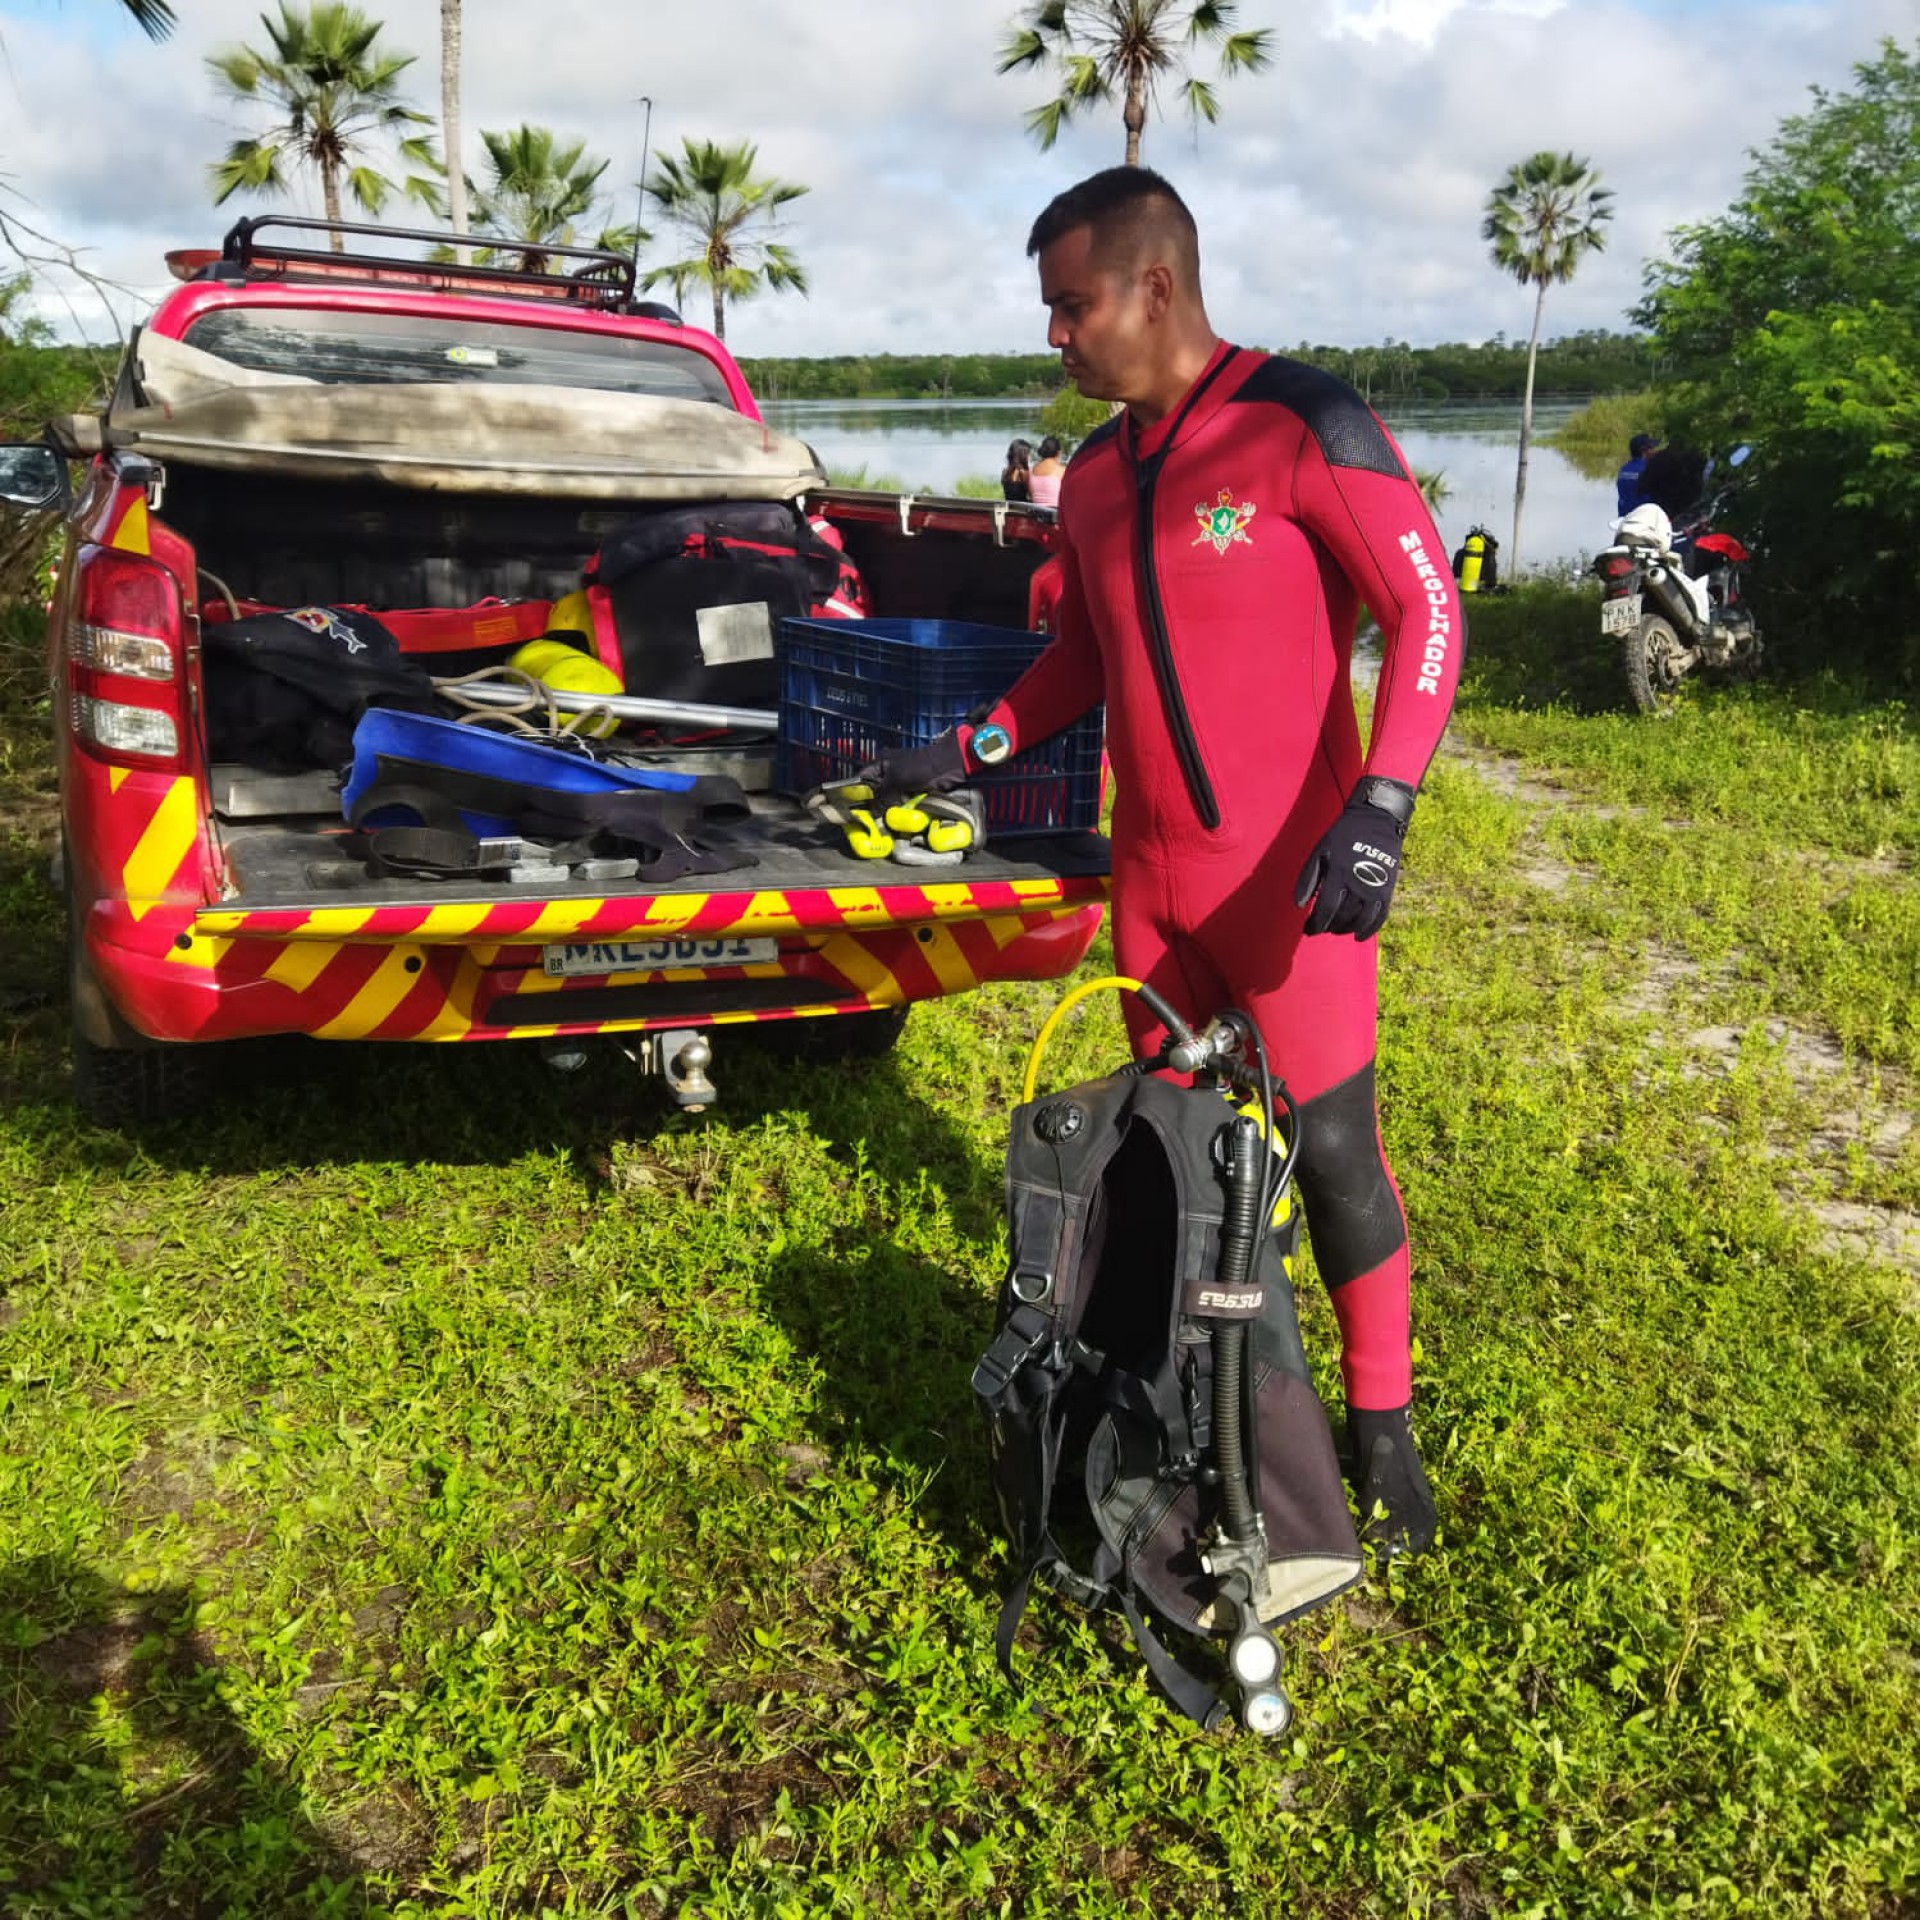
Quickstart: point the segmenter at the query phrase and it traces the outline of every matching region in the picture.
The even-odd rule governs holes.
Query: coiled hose
[[[1213,1366],[1213,1420],[1226,1532],[1235,1541],[1251,1541],[1258,1537],[1259,1523],[1252,1496],[1247,1457],[1245,1374],[1248,1322],[1238,1319],[1215,1321],[1211,1331]],[[1231,1292],[1247,1284],[1261,1230],[1269,1150],[1258,1123],[1242,1114],[1230,1124],[1228,1147],[1228,1188],[1219,1274],[1222,1291]]]

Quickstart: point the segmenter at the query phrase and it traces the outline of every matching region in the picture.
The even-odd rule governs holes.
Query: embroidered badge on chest
[[[1229,489],[1220,489],[1213,504],[1197,503],[1193,510],[1199,529],[1193,545],[1211,544],[1216,554],[1223,554],[1235,543],[1252,544],[1247,528],[1256,511],[1255,504],[1247,500],[1236,504]]]

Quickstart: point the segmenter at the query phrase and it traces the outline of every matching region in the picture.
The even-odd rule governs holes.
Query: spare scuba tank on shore
[[[1495,591],[1498,586],[1498,541],[1483,525],[1474,525],[1452,558],[1452,570],[1463,594]]]

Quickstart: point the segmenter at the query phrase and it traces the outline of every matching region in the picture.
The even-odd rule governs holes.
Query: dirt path
[[[1889,1167],[1914,1136],[1918,1088],[1895,1069],[1850,1060],[1831,1037],[1770,1017],[1755,1023],[1797,1092],[1819,1103],[1822,1119],[1810,1133],[1782,1131],[1768,1149],[1781,1163],[1781,1202],[1810,1212],[1819,1224],[1819,1242],[1832,1253],[1870,1258],[1920,1280],[1920,1213],[1840,1197],[1846,1169],[1856,1153]],[[1683,1048],[1699,1075],[1731,1073],[1751,1029],[1705,1024],[1697,1005],[1715,975],[1678,950],[1658,946],[1646,952],[1644,975],[1619,995],[1616,1007],[1625,1018],[1650,1019],[1662,1036]],[[1639,809],[1595,808],[1590,801],[1533,773],[1521,761],[1447,736],[1441,752],[1532,812],[1516,868],[1522,880],[1556,894],[1583,884],[1591,875],[1550,851],[1543,828],[1555,809],[1579,805],[1595,818],[1631,816]]]

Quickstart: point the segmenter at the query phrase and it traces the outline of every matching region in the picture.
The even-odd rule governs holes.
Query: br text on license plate
[[[669,969],[731,967],[770,963],[777,959],[777,941],[771,938],[696,939],[684,938],[647,941],[579,943],[546,946],[543,951],[544,973],[554,977],[659,971]]]

